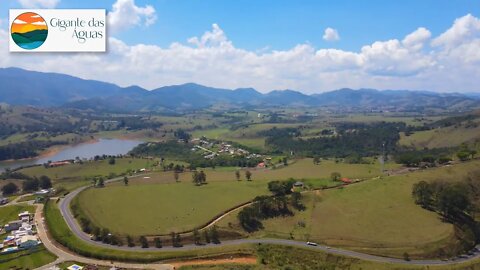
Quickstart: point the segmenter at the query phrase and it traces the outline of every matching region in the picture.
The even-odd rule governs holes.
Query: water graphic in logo
[[[31,50],[35,49],[39,47],[44,43],[47,38],[48,34],[48,28],[46,23],[44,19],[39,15],[33,12],[27,12],[23,13],[16,17],[11,26],[11,35],[14,42],[20,47],[27,50]]]

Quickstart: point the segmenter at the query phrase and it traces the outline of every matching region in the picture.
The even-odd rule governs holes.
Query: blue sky
[[[158,13],[156,23],[149,27],[139,27],[123,32],[117,36],[128,44],[143,43],[167,46],[173,42],[184,41],[209,29],[212,23],[219,24],[236,47],[252,50],[268,48],[278,50],[290,49],[299,43],[307,42],[318,48],[332,47],[331,43],[322,39],[323,31],[327,26],[337,29],[341,36],[340,40],[334,43],[335,48],[357,52],[363,45],[379,40],[386,40],[403,36],[422,26],[427,28],[435,35],[439,34],[451,25],[455,19],[469,13],[477,17],[480,15],[480,1],[472,0],[411,0],[393,1],[377,0],[373,1],[343,0],[328,1],[310,0],[165,0],[156,1],[137,0],[137,6],[152,5]],[[104,8],[111,11],[114,1],[106,1],[84,0],[80,1],[62,0],[57,7],[62,8]],[[22,8],[18,1],[8,0],[8,5],[2,5],[1,12],[3,18],[8,18],[8,8]]]
[[[427,90],[445,92],[479,92],[478,80],[480,73],[480,0],[391,0],[337,0],[333,1],[295,0],[112,0],[105,1],[84,0],[0,0],[0,67],[12,66],[41,71],[66,73],[83,78],[102,80],[126,86],[135,84],[150,89],[166,85],[194,82],[223,88],[254,87],[263,92],[278,89],[294,89],[308,94],[346,87],[361,88]],[[106,54],[32,54],[28,56],[8,53],[8,9],[21,8],[104,8],[108,10],[109,50]]]

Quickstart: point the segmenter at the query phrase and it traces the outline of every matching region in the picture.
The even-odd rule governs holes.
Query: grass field
[[[291,178],[307,180],[313,180],[312,184],[322,185],[315,181],[321,179],[329,179],[332,172],[340,172],[343,177],[348,177],[353,179],[360,178],[371,178],[381,175],[379,164],[349,164],[341,162],[337,163],[331,160],[322,160],[319,165],[314,165],[312,159],[300,159],[288,166],[275,169],[250,169],[253,181],[261,181],[284,180]],[[228,170],[207,168],[203,170],[207,173],[207,181],[235,181],[235,167]],[[173,181],[173,172],[158,172],[152,177],[152,181],[165,182]],[[191,182],[192,178],[190,173],[182,173],[180,176],[180,181],[185,182]],[[397,164],[386,164],[386,169],[392,169],[401,167]],[[241,170],[241,179],[245,180],[244,170]]]
[[[21,270],[24,269],[34,269],[49,263],[55,261],[57,257],[44,248],[43,245],[34,249],[5,255],[0,255],[0,270],[15,269]]]
[[[3,225],[11,221],[18,220],[18,214],[24,211],[28,211],[31,213],[35,212],[34,211],[34,207],[29,205],[10,205],[12,206],[8,206],[0,207],[0,225]]]
[[[265,229],[249,236],[252,237],[276,237],[318,241],[329,245],[338,246],[385,255],[400,256],[407,251],[412,257],[419,256],[431,256],[437,253],[439,248],[443,248],[449,245],[455,246],[453,226],[440,220],[438,215],[415,205],[411,196],[412,185],[421,180],[428,180],[443,179],[447,181],[458,181],[480,165],[480,161],[475,161],[452,166],[426,170],[404,175],[375,179],[338,189],[317,191],[305,195],[306,211],[300,212],[292,217],[272,219],[264,221]],[[219,223],[220,227],[226,229],[241,230],[236,217],[236,213],[233,213]],[[445,254],[451,250],[445,248]]]
[[[170,259],[176,260],[184,258],[201,258],[213,256],[226,256],[238,254],[253,254],[254,250],[251,245],[245,245],[221,247],[214,247],[191,251],[124,251],[95,246],[87,243],[76,237],[70,230],[68,226],[65,222],[56,204],[52,201],[48,201],[45,205],[45,217],[48,228],[53,238],[58,242],[72,251],[84,256],[107,260],[138,262],[147,263]]]
[[[316,269],[327,270],[425,270],[429,269],[436,270],[476,270],[480,269],[480,261],[476,260],[472,262],[446,266],[420,266],[410,265],[390,264],[366,261],[359,260],[359,259],[340,256],[315,251],[306,247],[304,248],[268,245],[261,245],[256,248],[258,259],[257,265],[220,264],[202,265],[183,266],[178,269],[183,270],[258,270],[262,269],[273,270],[281,269],[300,270],[312,270]]]
[[[236,181],[234,171],[216,170],[210,169],[206,170],[208,184],[200,187],[192,185],[190,172],[182,173],[180,177],[180,183],[175,183],[172,172],[159,172],[145,178],[141,176],[130,179],[130,186],[125,186],[121,183],[112,184],[102,189],[89,189],[79,194],[76,202],[92,221],[100,227],[105,227],[118,234],[143,235],[167,234],[173,231],[185,231],[201,226],[220,213],[235,206],[248,201],[259,195],[268,194],[267,183],[272,180],[285,180],[291,177],[296,177],[303,180],[307,185],[313,188],[330,186],[339,184],[330,180],[330,174],[335,171],[341,172],[343,176],[354,178],[371,178],[379,175],[376,165],[366,164],[352,164],[336,163],[332,161],[322,161],[320,165],[314,165],[311,159],[303,159],[283,168],[272,170],[261,170],[253,171],[253,181]]]
[[[241,182],[214,182],[201,186],[195,186],[191,183],[155,184],[132,184],[128,186],[114,185],[99,189],[89,189],[79,194],[78,201],[80,206],[90,219],[100,227],[109,229],[114,233],[125,235],[126,234],[135,236],[144,235],[167,234],[173,231],[179,232],[189,230],[206,223],[216,215],[230,208],[250,200],[256,196],[269,193],[264,183],[243,181]]]
[[[113,173],[117,175],[124,173],[128,170],[137,170],[143,168],[148,168],[153,165],[154,161],[146,159],[130,158],[124,158],[120,159],[116,159],[116,163],[113,165],[108,164],[108,160],[103,160],[92,162],[87,162],[83,164],[75,164],[46,169],[42,166],[30,167],[20,171],[30,176],[37,176],[46,175],[51,178],[56,186],[61,185],[66,188],[77,187],[78,181],[82,181],[89,177],[101,175],[106,177]]]
[[[411,146],[419,149],[428,148],[455,147],[463,143],[473,142],[480,139],[480,126],[476,128],[466,128],[462,126],[457,128],[453,127],[439,128],[431,130],[421,131],[416,132],[409,136],[405,136],[402,132],[401,135],[400,144],[406,146]]]

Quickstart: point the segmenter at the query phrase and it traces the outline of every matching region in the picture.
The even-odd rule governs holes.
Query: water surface
[[[43,164],[49,161],[56,161],[79,158],[92,158],[97,155],[114,155],[127,154],[131,149],[144,142],[135,140],[105,139],[100,139],[97,141],[89,143],[84,143],[66,147],[62,149],[54,154],[49,156],[30,159],[25,160],[9,161],[0,162],[0,172],[7,168],[13,169],[21,166],[25,166],[37,164]]]

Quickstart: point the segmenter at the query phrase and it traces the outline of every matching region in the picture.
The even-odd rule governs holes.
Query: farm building
[[[352,180],[348,178],[341,178],[341,180],[340,178],[341,182],[346,183],[344,184],[348,184],[352,183]]]

